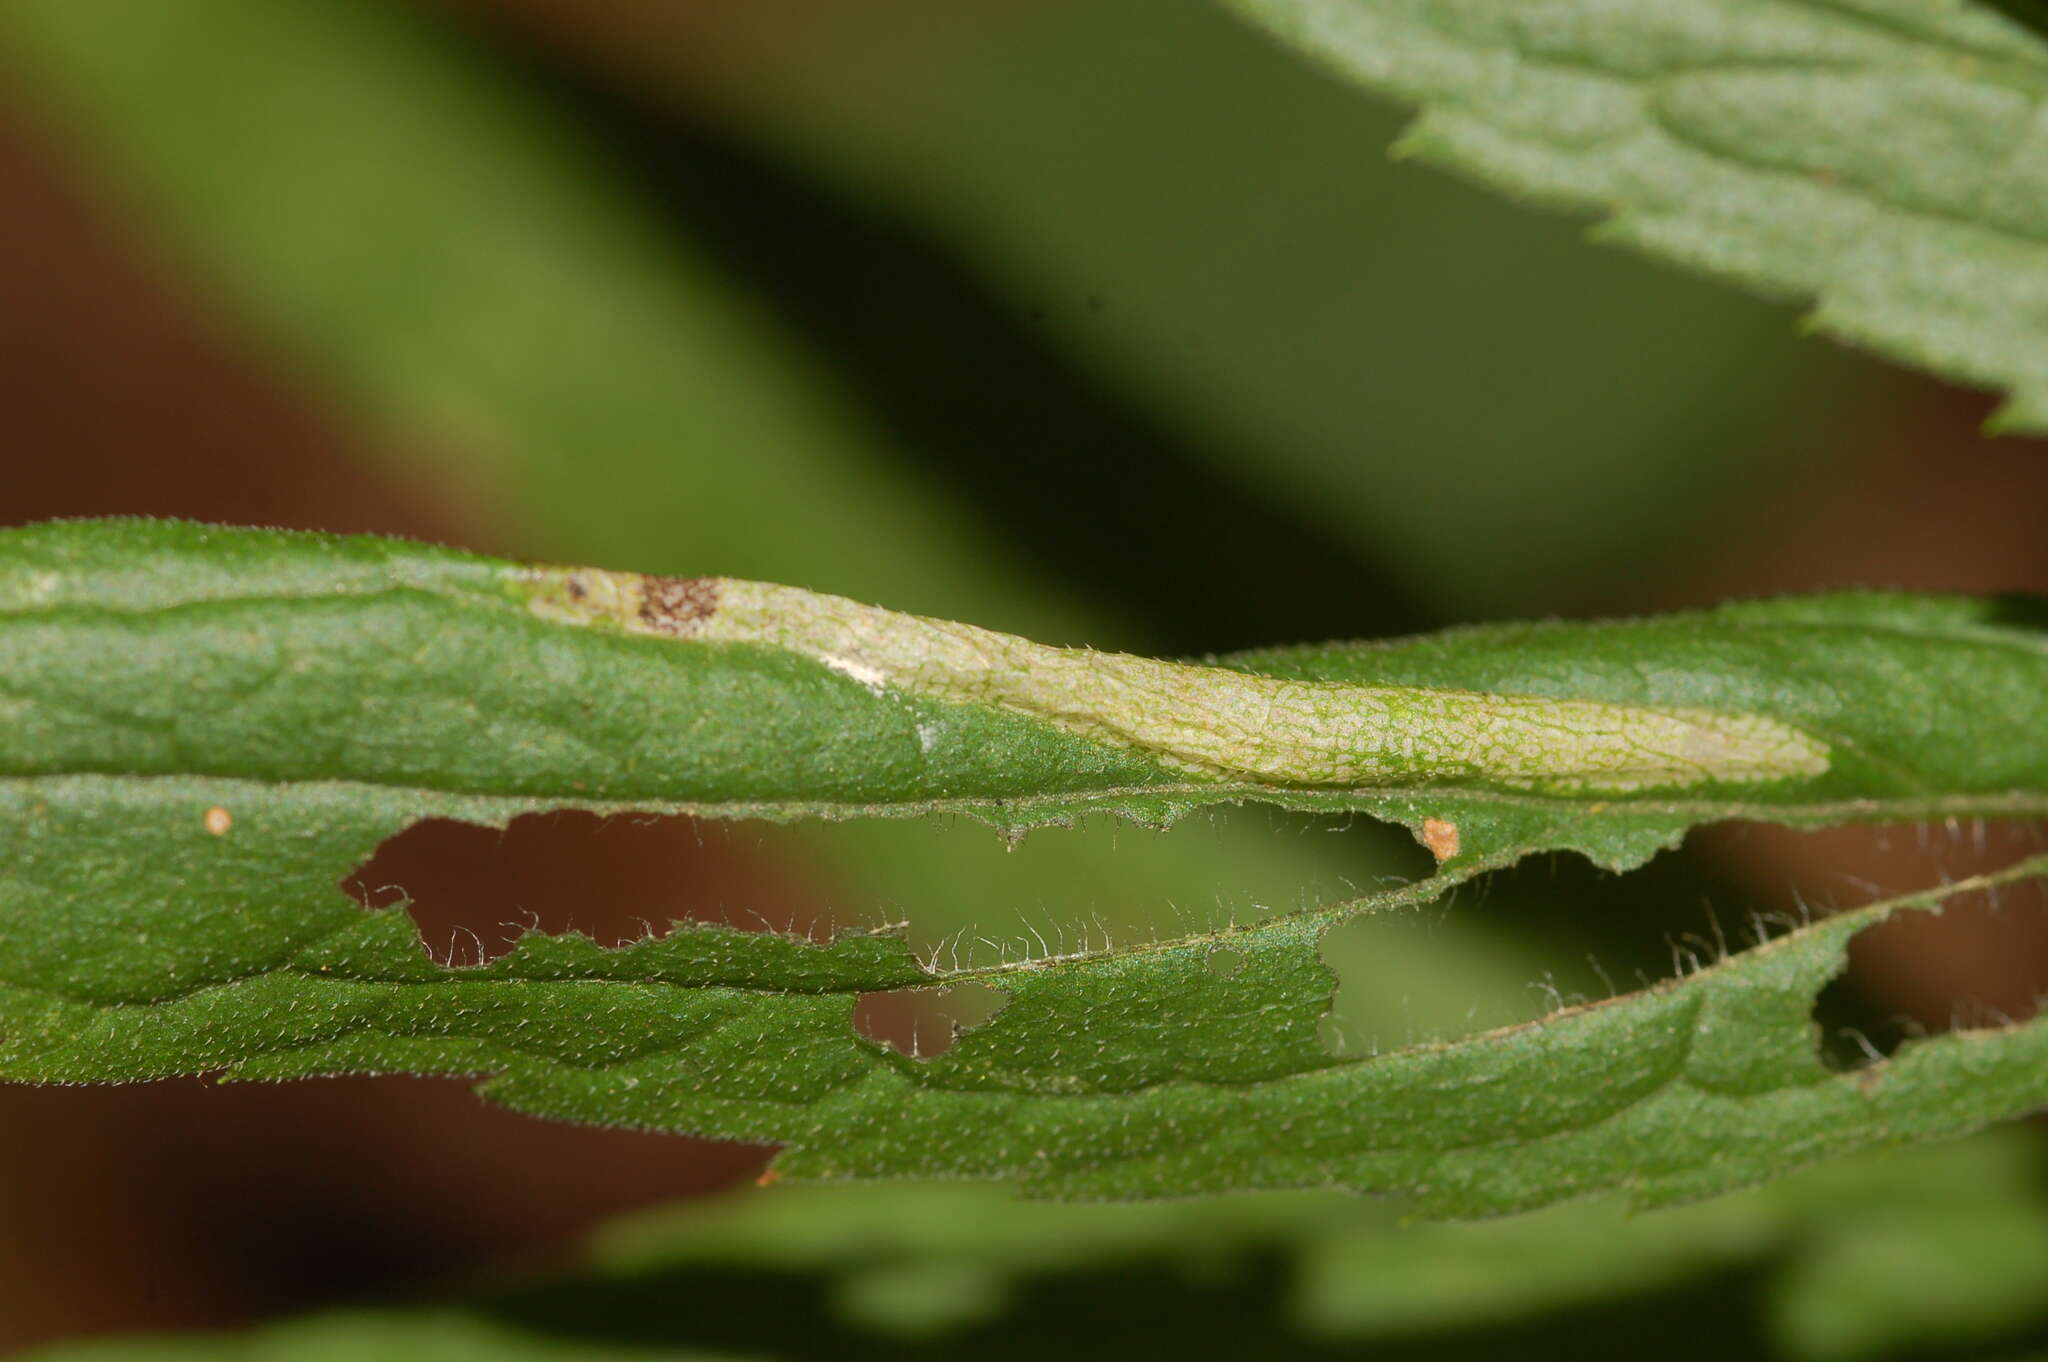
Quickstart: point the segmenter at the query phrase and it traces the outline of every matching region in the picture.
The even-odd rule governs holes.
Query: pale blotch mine
[[[731,579],[650,577],[588,569],[537,569],[520,581],[535,613],[560,622],[613,625],[634,633],[700,641],[767,645],[799,653],[879,694],[892,689],[941,701],[1002,706],[1091,739],[1142,750],[1169,767],[1200,776],[1315,786],[1367,787],[1454,779],[1565,793],[1602,793],[1815,776],[1829,769],[1827,745],[1792,727],[1762,715],[1442,689],[1294,680],[1037,643],[973,626],[907,615],[794,588]]]

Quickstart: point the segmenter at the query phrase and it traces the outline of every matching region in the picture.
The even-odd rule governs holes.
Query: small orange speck
[[[771,1167],[762,1172],[755,1181],[758,1187],[768,1187],[779,1181],[782,1175],[775,1168]]]
[[[1454,822],[1433,818],[1426,818],[1422,825],[1420,839],[1440,864],[1456,856],[1459,852],[1460,840],[1459,828]]]
[[[226,834],[232,826],[232,817],[228,810],[220,805],[207,808],[203,817],[204,827],[208,833],[217,836]]]

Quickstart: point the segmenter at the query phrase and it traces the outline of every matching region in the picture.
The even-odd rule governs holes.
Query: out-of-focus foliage
[[[1055,0],[985,10],[919,3],[820,9],[803,53],[720,91],[723,104],[782,151],[885,214],[939,235],[997,289],[1009,313],[1167,422],[1193,456],[1338,541],[1443,615],[1529,613],[1601,588],[1614,571],[1680,570],[1703,543],[1737,531],[1759,508],[1757,485],[1796,483],[1804,428],[1840,411],[1855,370],[1838,354],[1795,337],[1789,313],[1627,258],[1584,249],[1577,225],[1499,204],[1444,177],[1385,157],[1401,120],[1237,25],[1219,7],[1120,0]],[[642,64],[681,60],[655,42],[635,55]],[[869,284],[881,305],[890,280]]]
[[[1234,4],[1341,73],[1426,107],[1401,148],[1531,196],[1607,214],[1603,235],[1772,293],[1817,299],[1814,327],[1946,374],[2011,391],[1997,420],[2010,428],[2048,434],[2048,326],[2048,157],[2042,150],[2038,106],[2048,90],[2048,39],[1999,4],[1711,0],[1680,6],[1661,0],[1586,0],[1476,8],[1446,0],[1233,0]]]
[[[1384,163],[1393,119],[1207,7],[1112,2],[1014,6],[972,24],[919,5],[819,17],[818,60],[756,85],[758,129],[855,196],[883,198],[949,241],[1010,299],[1009,311],[1128,393],[1256,499],[1279,502],[1447,613],[1543,609],[1625,562],[1657,561],[1744,512],[1758,479],[1784,479],[1786,414],[1841,390],[1839,364],[1791,336],[1781,312],[1578,245],[1571,225],[1517,213],[1424,172]],[[1077,622],[1016,601],[986,538],[890,461],[840,375],[861,376],[862,356],[820,349],[801,357],[716,270],[718,235],[694,247],[605,177],[606,157],[522,92],[484,77],[426,20],[373,7],[202,0],[176,6],[25,0],[0,21],[0,39],[172,238],[261,330],[286,342],[322,384],[358,401],[416,458],[422,439],[472,461],[558,557],[764,577],[1061,639]],[[899,362],[986,395],[959,408],[935,464],[976,462],[977,424],[1004,424],[1002,379],[944,363],[947,334],[913,337]],[[840,312],[919,307],[917,277],[865,277],[849,253]],[[712,230],[774,232],[701,188],[681,183],[679,214]],[[820,322],[821,341],[849,352],[892,342]],[[916,562],[936,551],[977,568],[934,583]],[[1074,479],[1079,513],[1094,469],[1048,464],[1041,475]],[[768,199],[774,212],[820,211],[819,201]]]
[[[694,1358],[723,1357],[1119,1358],[1144,1349],[1201,1356],[1222,1339],[1276,1358],[1330,1357],[1367,1345],[1377,1357],[1571,1358],[1626,1354],[1781,1356],[1803,1362],[1849,1362],[1918,1347],[1961,1351],[2040,1320],[2048,1214],[2033,1190],[2041,1169],[2035,1141],[2008,1136],[1837,1163],[1749,1193],[1647,1216],[1627,1216],[1612,1202],[1583,1203],[1493,1223],[1405,1226],[1400,1205],[1327,1193],[1272,1194],[1128,1207],[1033,1203],[967,1184],[777,1189],[645,1213],[608,1229],[579,1273],[432,1309],[342,1313],[289,1322],[246,1335],[63,1348],[37,1355],[40,1362],[169,1362],[190,1356],[287,1361],[405,1355],[437,1362],[486,1357]]]

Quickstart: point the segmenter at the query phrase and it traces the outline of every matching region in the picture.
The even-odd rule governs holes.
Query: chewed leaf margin
[[[1763,602],[1637,621],[1495,626],[1377,644],[1329,643],[1188,665],[1065,650],[782,588],[532,567],[396,541],[122,520],[0,533],[0,1076],[39,1082],[117,1081],[191,1072],[253,1079],[390,1071],[482,1075],[494,1100],[548,1117],[784,1144],[785,1174],[818,1179],[932,1176],[1005,1181],[1042,1196],[1122,1198],[1323,1185],[1409,1193],[1429,1215],[1483,1216],[1620,1186],[1644,1203],[1708,1195],[1846,1148],[1963,1131],[2042,1101],[2037,1028],[1944,1037],[1849,1078],[1820,1062],[1809,1014],[1853,930],[1930,895],[1829,920],[1672,984],[1506,1032],[1364,1060],[1333,1055],[1318,1034],[1334,989],[1319,947],[1337,919],[1413,907],[1534,851],[1566,848],[1626,866],[1700,823],[1742,816],[1791,823],[2048,812],[2048,640],[2028,603],[1865,593]],[[914,959],[898,935],[850,934],[826,944],[698,926],[617,950],[574,936],[529,936],[510,954],[469,970],[435,964],[402,911],[367,912],[336,889],[385,840],[425,817],[493,824],[544,808],[788,817],[969,811],[1012,829],[1096,809],[1164,817],[1244,800],[1393,817],[1416,829],[1440,863],[1431,879],[1223,932],[954,973]],[[1584,751],[1582,716],[1648,726],[1650,766],[1670,773],[1666,720],[1693,726],[1710,779],[1619,790],[1531,786],[1516,761],[1445,762],[1493,723],[1559,717],[1561,750]],[[1188,755],[1270,700],[1291,694],[1388,711],[1355,727],[1400,768],[1382,785],[1318,786]],[[935,1058],[907,1057],[858,1035],[851,1016],[859,995],[972,980],[1002,991],[1003,1008]],[[1730,738],[1798,734],[1799,768],[1748,781],[1718,768]],[[1413,731],[1380,721],[1414,698],[1448,695],[1467,711],[1410,710]]]
[[[1125,1199],[1256,1188],[1332,1186],[1412,1195],[1421,1214],[1482,1217],[1620,1187],[1643,1205],[1710,1196],[1846,1150],[1960,1133],[2048,1102],[2048,1030],[2037,1024],[1921,1040],[1879,1066],[1844,1075],[1820,1061],[1810,1010],[1855,932],[1893,912],[2047,872],[2048,861],[1822,921],[1679,981],[1500,1033],[1362,1059],[1338,1059],[1317,1038],[1333,982],[1317,951],[1323,930],[1342,915],[1425,904],[1462,876],[1450,871],[1389,893],[1229,931],[1121,950],[946,973],[914,960],[899,937],[857,932],[829,943],[698,926],[609,950],[578,936],[526,937],[511,954],[466,970],[434,964],[402,910],[363,911],[334,882],[384,837],[424,812],[414,797],[386,791],[73,777],[5,785],[0,822],[41,854],[10,855],[0,959],[0,1076],[38,1082],[108,1081],[207,1071],[245,1080],[389,1071],[486,1075],[479,1091],[508,1107],[559,1119],[785,1144],[778,1171],[800,1179],[947,1177],[1009,1182],[1036,1196]],[[913,1060],[856,1034],[851,1015],[858,993],[966,980],[1000,988],[1008,1003],[937,1059]],[[70,888],[83,858],[126,883],[119,897],[82,898]],[[442,799],[432,812],[500,822],[512,805]],[[148,867],[123,863],[116,847],[147,847]],[[207,823],[212,808],[235,810],[228,832]],[[1210,967],[1215,949],[1235,956],[1228,974]],[[260,891],[232,872],[260,870]]]

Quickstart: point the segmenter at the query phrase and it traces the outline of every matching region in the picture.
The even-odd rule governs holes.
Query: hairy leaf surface
[[[1741,816],[1799,823],[2041,812],[2048,799],[2048,644],[2025,603],[1855,594],[1751,603],[1645,621],[1488,627],[1384,644],[1332,644],[1185,665],[1059,648],[780,587],[515,564],[399,542],[109,520],[11,531],[0,543],[0,606],[11,724],[3,769],[14,775],[107,774],[366,783],[397,792],[659,806],[758,817],[966,811],[1012,831],[1098,809],[1163,822],[1202,806],[1256,799],[1303,809],[1364,812],[1410,824],[1449,865],[1479,868],[1540,850],[1575,849],[1622,869],[1701,822]]]
[[[1801,821],[2041,809],[2046,652],[2018,605],[1859,596],[1776,602],[1637,623],[1478,630],[1388,645],[1333,645],[1175,668],[1176,685],[1234,696],[1248,679],[1585,703],[1777,725],[1825,754],[1825,770],[1622,792],[1535,790],[1485,769],[1395,774],[1398,786],[1323,787],[1186,769],[1133,738],[1094,731],[1088,688],[941,696],[914,651],[929,630],[991,650],[1002,667],[1090,667],[1106,661],[816,597],[773,596],[794,614],[781,644],[751,615],[746,639],[719,638],[705,585],[512,564],[405,543],[143,522],[74,522],[0,537],[0,667],[8,708],[0,799],[0,1074],[39,1081],[104,1081],[203,1071],[258,1079],[365,1070],[486,1074],[495,1099],[545,1116],[787,1143],[784,1171],[811,1178],[938,1176],[1012,1180],[1040,1194],[1117,1197],[1327,1184],[1412,1193],[1430,1214],[1486,1215],[1620,1185],[1644,1202],[1706,1196],[1847,1148],[1960,1132],[2048,1098],[2036,1028],[1925,1040],[1882,1067],[1847,1076],[1823,1067],[1808,1013],[1851,936],[1892,906],[1850,912],[1646,993],[1461,1043],[1343,1061],[1317,1038],[1332,986],[1316,947],[1334,919],[1428,901],[1462,878],[1530,851],[1576,845],[1621,864],[1697,820],[1742,815]],[[427,815],[494,823],[540,807],[679,809],[771,817],[962,810],[1013,829],[1095,808],[1155,819],[1246,798],[1415,819],[1446,861],[1438,877],[1386,894],[1173,942],[941,974],[889,933],[845,934],[830,943],[696,926],[621,949],[541,935],[474,969],[434,965],[402,911],[366,912],[334,887],[387,836]],[[965,978],[997,986],[1008,1003],[939,1058],[911,1060],[853,1033],[857,995]],[[870,651],[830,666],[803,614],[858,621]]]
[[[2011,428],[2048,432],[2048,143],[2041,102],[2048,93],[2048,40],[1989,4],[1883,0],[1819,3],[1814,0],[1532,0],[1481,6],[1441,0],[1230,0],[1233,5],[1348,77],[1425,108],[1399,150],[1465,170],[1517,193],[1604,214],[1602,235],[1773,293],[1817,301],[1816,328],[1947,375],[2011,391],[1998,420]]]

